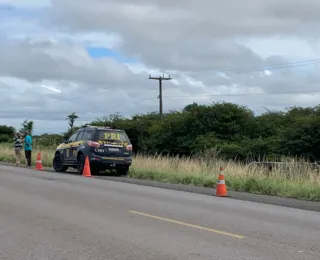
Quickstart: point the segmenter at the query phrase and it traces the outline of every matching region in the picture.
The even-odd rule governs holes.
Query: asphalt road
[[[271,259],[292,260],[298,259],[320,260],[320,213],[236,200],[137,185],[72,175],[43,172],[28,169],[0,165],[0,259],[13,260],[27,259],[34,260],[56,259],[61,260],[135,259],[140,260],[159,259],[236,260],[267,260]]]

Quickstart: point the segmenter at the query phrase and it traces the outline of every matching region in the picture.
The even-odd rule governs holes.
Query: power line
[[[292,68],[293,66],[298,67],[310,65],[315,65],[320,62],[320,59],[315,59],[311,60],[307,60],[294,62],[289,62],[280,64],[276,64],[268,66],[262,66],[224,70],[223,72],[229,72],[250,71],[265,69],[273,69],[278,68],[283,69],[291,67]],[[320,91],[287,91],[285,92],[270,92],[268,93],[264,92],[260,93],[226,94],[207,94],[192,96],[163,96],[170,98],[194,98],[214,96],[242,96],[263,95],[297,94],[320,93]],[[45,103],[53,103],[67,101],[71,100],[75,100],[75,98],[84,98],[95,95],[103,93],[109,91],[109,89],[104,89],[97,92],[93,92],[85,95],[81,95],[69,97],[61,97],[57,100],[51,100]],[[163,107],[162,102],[163,104],[162,87],[162,80],[168,80],[172,79],[171,77],[167,78],[163,77],[153,77],[152,78],[150,74],[150,79],[157,80],[159,81],[159,107],[161,118],[163,118]],[[194,72],[196,73],[189,72],[188,74],[193,77],[192,74],[205,75],[209,73],[207,72]],[[148,100],[152,100],[156,99],[154,96],[153,98],[143,99],[144,100],[132,101],[135,102],[143,102]],[[140,83],[144,82],[144,80],[137,80],[132,83]],[[106,109],[102,109],[91,111],[94,112],[103,111]],[[120,86],[124,84],[119,84]],[[40,112],[41,114],[45,112]],[[209,72],[211,74],[213,72]]]
[[[77,96],[65,97],[59,97],[59,99],[58,100],[54,100],[46,101],[46,103],[50,103],[61,102],[65,101],[74,100],[80,98],[93,96],[95,95],[104,93],[110,91],[110,89],[102,89],[102,90],[86,94],[85,95],[83,94]],[[140,79],[141,80],[131,81],[130,84],[135,83],[141,83],[145,82],[144,80]],[[119,86],[115,85],[114,88]],[[122,83],[121,85],[123,85]],[[120,87],[120,84],[119,85]]]
[[[236,97],[239,96],[244,96],[265,95],[271,95],[292,94],[305,94],[316,93],[320,93],[320,90],[311,90],[309,91],[284,91],[270,92],[250,93],[227,94],[209,94],[189,95],[180,95],[182,96],[175,95],[177,96],[171,95],[163,96],[163,97],[176,99],[185,98],[195,98],[208,97],[213,96],[211,97],[227,96],[225,97],[232,96]],[[139,103],[147,101],[155,100],[158,98],[156,97],[150,97],[148,98],[136,100],[136,102],[140,102]],[[100,108],[102,109],[98,109],[90,110],[90,112],[98,112],[108,110],[105,108]],[[44,114],[47,112],[42,111],[41,112],[37,112],[37,114]],[[56,100],[59,101],[61,100]]]
[[[250,93],[228,94],[209,94],[189,95],[180,95],[182,96],[175,95],[177,96],[171,95],[164,96],[162,97],[171,98],[178,98],[176,99],[185,98],[192,98],[211,97],[217,97],[221,96],[224,97],[224,96],[228,97],[233,96],[233,97],[242,96],[246,96],[265,95],[272,95],[291,94],[305,94],[316,93],[320,93],[320,90],[316,90],[312,91],[284,91],[270,92]],[[155,100],[158,98],[156,97],[149,97],[151,98],[142,99],[135,101],[140,103],[143,102],[148,101]],[[88,112],[96,112],[105,111],[108,109],[104,108],[100,108],[102,109],[97,109],[91,110]],[[36,112],[39,114],[45,114],[45,112]]]
[[[243,96],[262,95],[269,95],[288,94],[305,94],[316,93],[320,93],[320,90],[315,90],[313,91],[292,91],[274,92],[270,92],[252,93],[248,93],[230,94],[204,94],[189,96],[166,96],[164,97],[171,98],[191,98],[200,97],[219,96]]]
[[[170,80],[172,79],[169,74],[169,77],[159,76],[161,77],[153,77],[150,75],[149,74],[149,79],[154,80],[158,80],[159,84],[159,110],[161,122],[163,119],[163,104],[162,87],[162,80]]]
[[[193,77],[199,75],[210,75],[218,73],[237,72],[252,72],[262,70],[271,70],[282,69],[297,68],[307,66],[316,65],[320,64],[320,59],[315,59],[311,60],[308,60],[282,63],[270,65],[264,65],[252,67],[243,68],[225,69],[217,69],[212,71],[208,71],[196,72],[194,71],[190,72],[186,72],[184,73]]]
[[[262,66],[243,68],[239,68],[222,70],[218,70],[215,72],[186,72],[186,74],[193,78],[196,78],[196,76],[209,75],[215,74],[219,72],[242,72],[240,71],[249,72],[258,70],[269,69],[281,69],[292,68],[293,65],[295,68],[305,66],[315,65],[318,63],[320,63],[320,59],[314,59],[312,60],[308,60],[293,62],[289,62],[280,64],[276,64],[267,66]],[[53,103],[66,101],[73,100],[76,98],[80,98],[93,96],[95,95],[104,93],[109,91],[109,89],[104,89],[102,90],[97,92],[93,92],[85,95],[81,95],[69,97],[61,97],[57,100],[52,100],[45,102],[48,103]],[[137,80],[130,83],[141,83],[145,81],[143,80]],[[156,78],[153,79],[159,80],[158,77]]]
[[[136,100],[136,102],[141,103],[147,101],[155,100],[158,98],[154,97],[150,97],[148,98]],[[102,108],[98,109],[93,109],[95,110],[90,109],[89,112],[87,109],[86,113],[93,112],[99,112],[106,111],[109,109],[105,108]],[[37,112],[37,114],[45,114],[48,112],[42,111],[41,112]],[[76,109],[75,111],[77,113],[78,113]],[[1,115],[1,111],[0,113]]]
[[[320,93],[320,90],[315,90],[313,91],[290,91],[276,92],[272,92],[252,93],[232,94],[205,94],[201,95],[185,96],[165,96],[163,97],[172,98],[179,98],[177,99],[184,98],[193,98],[206,97],[231,96],[235,96],[233,97],[240,96],[244,96],[263,95],[269,95],[288,94],[305,94],[316,93]],[[158,99],[155,97],[152,98],[148,98],[139,100],[136,102],[141,102]],[[107,109],[105,108],[100,109],[90,110],[90,112],[98,112],[107,111]],[[34,117],[33,116],[32,120],[44,120],[46,119],[41,119]],[[37,114],[44,114],[47,112],[37,112]]]

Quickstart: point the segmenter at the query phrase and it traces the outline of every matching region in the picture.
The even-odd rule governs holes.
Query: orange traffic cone
[[[37,156],[36,164],[35,169],[38,170],[43,170],[42,159],[41,161],[41,156],[40,151]]]
[[[216,196],[222,197],[226,197],[228,196],[227,194],[227,190],[226,186],[223,172],[223,168],[221,166],[220,168],[220,172],[219,177],[217,182],[216,191]]]
[[[83,174],[81,174],[85,177],[91,177],[91,170],[90,168],[88,156],[86,156],[85,163],[83,171]]]

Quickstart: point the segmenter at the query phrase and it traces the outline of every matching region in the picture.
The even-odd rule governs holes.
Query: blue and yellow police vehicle
[[[56,151],[53,160],[53,167],[56,172],[65,172],[70,167],[76,169],[79,174],[83,174],[84,165],[86,157],[88,157],[90,164],[91,173],[94,174],[102,171],[115,169],[118,176],[127,175],[132,162],[132,145],[125,131],[118,129],[112,129],[108,127],[103,127],[86,125],[75,132],[66,140],[56,148]]]

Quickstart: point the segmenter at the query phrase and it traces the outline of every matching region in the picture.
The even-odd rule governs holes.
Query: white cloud
[[[318,67],[313,62],[305,66],[274,68],[270,65],[302,60],[315,59],[320,56],[319,42],[314,33],[320,22],[317,13],[320,9],[319,1],[308,1],[308,15],[304,8],[295,9],[294,0],[275,1],[247,0],[240,2],[204,0],[202,4],[190,1],[167,1],[166,4],[141,0],[134,3],[127,1],[74,1],[68,0],[36,1],[29,0],[11,1],[0,2],[10,4],[15,8],[2,11],[0,18],[0,121],[15,125],[26,118],[35,119],[37,132],[64,131],[67,127],[65,119],[66,115],[73,112],[78,113],[81,120],[85,121],[116,112],[129,116],[135,113],[143,113],[158,110],[158,82],[148,79],[149,75],[171,75],[174,79],[163,82],[164,110],[179,109],[192,102],[207,103],[224,100],[246,105],[258,112],[263,112],[265,106],[272,109],[289,107],[294,105],[309,106],[318,104],[318,93],[290,94],[271,94],[276,92],[313,91],[319,89],[320,76]],[[103,47],[119,51],[126,56],[139,61],[134,63],[120,62],[110,57],[94,59],[87,52],[87,47]]]
[[[42,87],[56,93],[61,93],[63,92],[59,89],[51,86],[42,85],[41,87]]]
[[[17,7],[46,7],[51,6],[51,1],[49,0],[0,0],[0,4],[4,4],[11,5]]]

